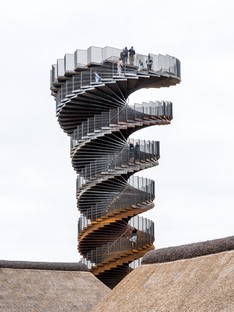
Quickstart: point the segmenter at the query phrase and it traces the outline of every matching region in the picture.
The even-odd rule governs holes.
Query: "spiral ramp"
[[[86,52],[86,58],[83,64],[78,62],[78,55],[86,51],[78,50],[73,54],[65,55],[64,59],[57,60],[57,64],[52,66],[51,77],[51,90],[56,102],[56,112],[59,123],[64,132],[70,136],[71,144],[71,163],[77,174],[77,204],[80,214],[78,225],[78,250],[83,257],[82,261],[90,267],[92,273],[111,288],[118,284],[132,269],[129,264],[140,258],[147,252],[154,249],[154,225],[151,221],[138,215],[154,207],[154,181],[148,179],[135,176],[136,172],[158,165],[159,154],[159,141],[134,140],[129,138],[132,133],[145,127],[170,124],[172,117],[172,103],[155,101],[132,105],[128,105],[127,101],[130,94],[142,88],[154,88],[169,87],[180,82],[180,64],[178,60],[169,56],[153,56],[156,66],[152,71],[143,70],[139,71],[137,66],[125,64],[121,75],[117,74],[117,60],[120,50],[111,48],[109,57],[104,53],[107,48],[96,48],[94,53],[91,46]],[[133,247],[129,239],[133,228],[137,228],[137,245]],[[95,71],[101,76],[101,81],[95,81]],[[130,144],[139,146],[133,153],[130,149]],[[144,59],[142,55],[136,55],[135,64],[139,58]],[[106,56],[101,58],[97,51]]]

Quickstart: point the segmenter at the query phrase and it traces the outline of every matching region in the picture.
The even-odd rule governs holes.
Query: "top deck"
[[[86,50],[78,49],[72,54],[65,54],[64,58],[60,59],[57,59],[57,63],[52,65],[51,74],[51,85],[52,89],[55,85],[58,87],[57,83],[60,81],[66,80],[68,77],[76,74],[81,71],[104,64],[110,62],[116,65],[120,55],[121,49],[114,48],[106,46],[105,48],[91,46]],[[169,75],[181,79],[180,68],[180,61],[173,56],[157,54],[157,55],[149,53],[152,59],[152,63],[151,72],[156,72],[171,74]],[[146,62],[148,56],[143,54],[135,53],[134,61],[132,65],[129,64],[129,60],[124,66],[126,67],[130,67],[131,71],[135,69],[137,71],[147,71],[147,67]]]

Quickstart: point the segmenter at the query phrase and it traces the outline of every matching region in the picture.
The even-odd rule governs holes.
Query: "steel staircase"
[[[80,214],[78,225],[78,250],[83,257],[82,261],[90,267],[91,272],[112,289],[125,276],[131,271],[129,264],[140,258],[147,252],[154,249],[154,223],[138,215],[154,207],[154,181],[144,178],[140,178],[134,175],[138,171],[158,165],[160,154],[158,141],[132,140],[130,135],[140,129],[151,126],[171,124],[172,116],[172,103],[155,101],[132,105],[128,105],[128,97],[134,92],[143,88],[155,88],[168,87],[180,83],[180,62],[172,56],[153,55],[154,65],[152,71],[139,70],[137,64],[138,60],[147,57],[142,55],[136,55],[134,66],[126,64],[121,75],[117,74],[117,61],[120,50],[108,47],[102,48],[91,47],[86,50],[78,50],[73,54],[68,54],[62,59],[58,59],[56,64],[52,65],[51,76],[51,93],[56,101],[56,115],[61,128],[71,139],[71,163],[77,174],[77,204]],[[129,239],[133,228],[137,229],[137,245],[133,247]],[[95,70],[101,78],[100,82],[95,81]],[[135,149],[133,155],[129,147],[132,143]]]

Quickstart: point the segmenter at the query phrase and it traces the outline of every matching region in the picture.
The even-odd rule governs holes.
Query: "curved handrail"
[[[110,126],[114,127],[120,122],[126,122],[129,120],[139,122],[139,119],[149,118],[156,117],[167,117],[169,120],[172,119],[172,103],[167,101],[158,101],[154,102],[152,101],[148,103],[136,104],[133,106],[128,105],[123,107],[120,109],[118,108],[109,110],[109,112],[104,112],[100,115],[96,115],[93,117],[88,119],[76,128],[73,132],[71,136],[71,149],[77,145],[79,145],[79,140],[83,141],[82,142],[98,135],[104,126],[103,132],[105,132],[105,127]]]
[[[180,62],[171,56],[153,55],[153,69],[138,68],[138,63],[145,63],[147,56],[136,54],[134,65],[125,64],[122,72],[117,72],[117,58],[120,52],[109,47],[101,48],[90,47],[87,51],[78,49],[74,54],[66,54],[64,59],[59,59],[56,65],[52,65],[51,80],[51,91],[56,100],[56,110],[58,121],[63,131],[71,137],[71,157],[72,165],[77,173],[77,206],[81,214],[78,224],[79,251],[93,267],[92,272],[111,288],[118,283],[119,279],[128,273],[127,264],[140,257],[149,250],[153,249],[154,233],[154,227],[153,222],[137,215],[154,207],[154,181],[133,176],[135,172],[157,165],[160,156],[159,149],[159,142],[155,141],[135,140],[127,140],[134,131],[148,126],[169,124],[172,119],[172,102],[158,101],[146,103],[128,105],[128,98],[130,94],[142,88],[156,88],[173,86],[180,82]],[[138,229],[138,245],[133,253],[129,239],[125,235],[127,231],[134,227]],[[102,79],[95,79],[95,70]]]
[[[76,50],[76,52],[72,54],[66,54],[64,59],[58,59],[56,64],[52,64],[50,84],[52,90],[59,86],[59,84],[66,76],[70,76],[75,74],[79,71],[87,70],[92,64],[96,66],[99,65],[99,67],[108,63],[112,64],[116,64],[120,55],[121,50],[114,48],[107,47],[103,48],[91,47],[86,50]],[[156,72],[160,71],[173,74],[180,78],[180,64],[179,60],[172,56],[159,54],[157,55],[151,53],[151,57],[153,62],[152,70]],[[131,69],[135,67],[140,70],[141,69],[146,69],[146,65],[147,55],[136,53],[134,59],[134,64],[129,68]],[[141,63],[143,63],[143,68],[141,64]],[[117,73],[117,69],[115,68],[115,69]],[[106,49],[108,48],[108,52]]]
[[[121,236],[117,238],[114,242],[110,242],[95,249],[85,255],[86,259],[90,261],[95,264],[97,264],[110,259],[114,258],[119,255],[120,252],[129,251],[131,248],[131,242],[129,241],[129,237],[121,235]],[[140,232],[142,232],[144,237],[138,237],[137,244],[137,248],[141,248],[148,244],[152,244],[154,240],[154,224],[151,220],[141,217],[137,216],[132,218],[132,222],[127,224],[127,228],[124,232],[126,236],[128,230],[134,227]],[[132,223],[135,226],[131,226]]]
[[[153,180],[136,176],[131,176],[128,181],[128,184],[124,185],[122,190],[113,194],[113,198],[111,202],[109,197],[105,205],[104,201],[101,206],[97,204],[91,206],[91,209],[84,211],[78,222],[78,233],[84,229],[89,223],[90,225],[92,221],[105,216],[111,213],[117,212],[121,210],[122,208],[126,207],[130,207],[134,206],[142,209],[142,213],[146,209],[147,211],[147,206],[137,206],[138,204],[140,205],[144,202],[152,202],[155,197],[155,190],[154,192],[155,185]]]
[[[151,166],[157,165],[156,161],[160,158],[159,145],[159,141],[141,140],[135,140],[131,139],[131,143],[135,149],[134,148],[133,153],[129,148],[130,144],[127,141],[119,152],[105,154],[101,157],[91,162],[87,157],[84,159],[81,158],[75,161],[75,162],[79,164],[72,164],[77,173],[84,178],[86,182],[96,177],[100,177],[101,172],[107,172],[111,170],[122,170],[127,166],[135,164],[141,164],[142,162],[147,163],[145,162],[151,163]],[[136,146],[140,147],[136,150]],[[84,182],[82,185],[86,184]]]

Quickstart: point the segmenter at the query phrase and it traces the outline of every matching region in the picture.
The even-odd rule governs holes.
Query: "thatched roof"
[[[207,255],[191,258],[168,262],[141,265],[134,270],[117,285],[98,305],[93,308],[92,312],[127,312],[131,311],[138,312],[169,312],[218,312],[222,311],[229,312],[234,312],[234,250],[229,250]]]
[[[22,261],[18,261],[0,260],[0,268],[5,268],[26,269],[47,270],[51,270],[72,271],[89,271],[88,267],[84,264],[79,262],[70,263],[58,262],[40,262]]]
[[[63,311],[74,312],[72,311],[86,312],[90,311],[94,305],[98,303],[102,297],[109,293],[110,289],[98,280],[94,275],[87,271],[87,267],[81,264],[73,263],[44,263],[19,261],[0,261],[0,311],[15,311],[26,312],[30,311],[37,312],[56,312]]]
[[[234,235],[226,238],[210,240],[203,242],[196,243],[178,246],[159,249],[154,250],[149,252],[144,256],[142,260],[142,264],[146,264],[159,263],[173,261],[181,259],[187,259],[221,252],[230,250],[234,250]]]

